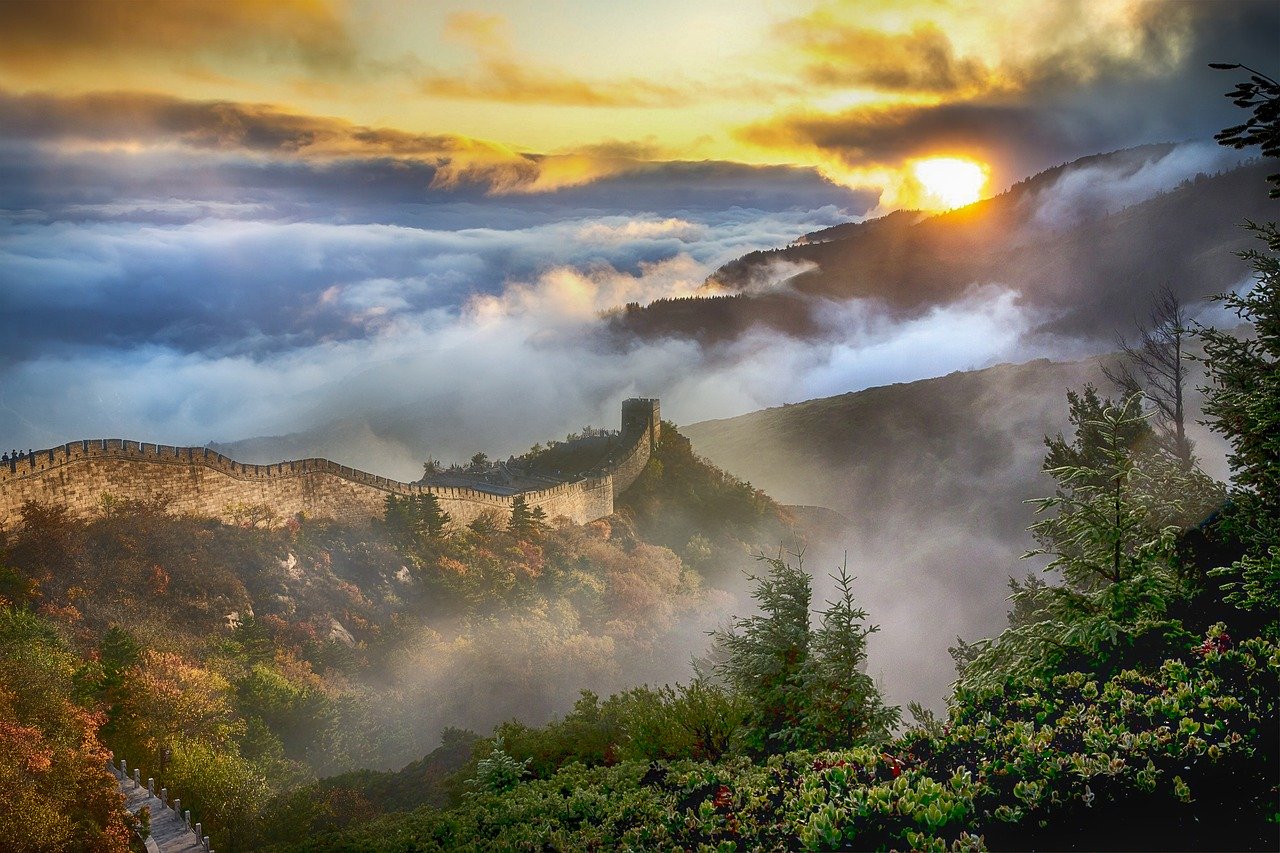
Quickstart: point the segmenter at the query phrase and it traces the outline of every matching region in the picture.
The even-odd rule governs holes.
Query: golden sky
[[[1028,0],[1024,2],[969,0],[773,2],[769,0],[650,0],[631,2],[483,0],[472,4],[399,0],[61,0],[53,2],[8,1],[0,5],[0,85],[9,95],[64,99],[113,93],[95,109],[135,114],[145,126],[148,103],[226,102],[226,114],[265,116],[296,129],[313,123],[323,146],[292,138],[295,149],[320,156],[389,153],[448,161],[442,182],[498,168],[498,191],[543,191],[634,168],[639,161],[710,159],[816,167],[837,183],[884,188],[889,204],[919,201],[913,162],[932,157],[968,158],[988,169],[992,190],[1023,176],[1033,150],[1064,134],[1037,106],[1047,100],[1068,109],[1083,105],[1107,119],[1095,88],[1117,80],[1129,88],[1184,72],[1207,13],[1249,15],[1268,2],[1181,3],[1174,0]],[[116,121],[79,101],[78,122]],[[531,167],[520,161],[523,154],[556,155]],[[154,136],[128,144],[187,144]]]

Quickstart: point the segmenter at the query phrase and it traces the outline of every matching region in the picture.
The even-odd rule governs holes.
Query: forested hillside
[[[1173,189],[1130,205],[1076,196],[1070,188],[1086,174],[1103,185],[1123,182],[1171,155],[1172,145],[1145,147],[1082,159],[1032,177],[1000,195],[960,209],[919,219],[898,213],[877,221],[838,227],[809,235],[782,249],[752,252],[725,265],[710,277],[708,296],[630,306],[613,320],[616,332],[652,337],[680,336],[711,342],[732,339],[755,324],[795,336],[829,334],[823,304],[866,298],[899,314],[912,315],[961,300],[976,287],[996,285],[1015,291],[1027,306],[1042,312],[1045,331],[1103,341],[1113,338],[1115,320],[1142,315],[1148,294],[1167,284],[1189,305],[1237,285],[1240,273],[1220,259],[1249,246],[1248,237],[1237,227],[1242,219],[1266,220],[1269,203],[1255,191],[1270,167],[1257,161],[1215,175],[1201,174]],[[786,279],[761,293],[758,283],[777,278],[780,269]]]
[[[477,742],[454,807],[393,816],[278,850],[599,849],[1228,850],[1275,849],[1280,836],[1280,559],[1280,373],[1280,236],[1272,226],[1253,226],[1252,288],[1218,298],[1253,334],[1189,326],[1176,310],[1147,335],[1114,397],[1088,383],[1065,394],[1066,429],[1043,436],[1044,489],[1035,501],[1028,554],[1047,570],[1013,583],[1006,627],[987,639],[961,640],[950,651],[957,673],[945,718],[912,703],[907,731],[895,733],[903,708],[887,704],[866,670],[868,640],[879,630],[857,598],[856,580],[843,565],[832,572],[834,594],[818,604],[811,574],[782,558],[766,558],[751,584],[755,608],[712,633],[696,679],[673,687],[627,691],[604,700],[587,693],[570,714],[540,729],[510,725]],[[1228,445],[1229,483],[1218,482],[1200,468],[1184,442],[1182,347],[1193,335],[1203,354],[1205,423]],[[1254,107],[1254,120],[1224,132],[1221,140],[1275,154],[1280,85],[1256,74],[1233,93],[1238,105]],[[938,534],[902,528],[902,539]]]
[[[448,801],[447,777],[470,760],[471,733],[516,717],[536,725],[569,708],[580,688],[603,690],[688,677],[690,636],[715,626],[728,599],[713,580],[738,577],[752,550],[773,546],[791,530],[788,515],[762,493],[691,455],[687,441],[671,426],[634,499],[616,515],[585,526],[555,525],[518,502],[510,517],[493,514],[461,527],[428,498],[388,501],[384,521],[362,528],[297,517],[271,528],[268,508],[242,507],[237,524],[169,515],[162,501],[136,504],[104,496],[97,518],[74,520],[60,507],[28,503],[19,525],[0,540],[0,726],[27,757],[11,767],[13,789],[29,792],[0,806],[6,839],[34,838],[34,827],[86,849],[122,849],[129,826],[104,767],[107,750],[161,779],[202,820],[219,850],[246,849],[269,837],[279,804],[258,818],[270,792],[281,793],[312,832],[396,808]],[[368,768],[400,767],[438,743],[443,730],[445,746],[401,772],[413,785],[384,780]],[[316,795],[291,792],[317,778],[356,770],[355,783],[326,782]]]
[[[381,518],[355,527],[293,515],[277,527],[271,506],[234,506],[235,524],[173,514],[163,497],[139,503],[105,493],[93,518],[72,518],[65,507],[27,501],[17,525],[0,533],[0,743],[9,751],[0,773],[0,846],[13,850],[140,851],[150,818],[127,814],[105,760],[123,757],[192,810],[219,851],[419,853],[452,850],[1277,850],[1280,838],[1280,230],[1248,223],[1246,252],[1201,259],[1220,281],[1247,283],[1214,297],[1230,326],[1197,324],[1170,289],[1101,385],[1093,364],[1033,362],[800,404],[694,430],[744,469],[723,471],[671,423],[615,514],[584,525],[552,521],[522,498],[461,525],[432,493],[386,497]],[[1280,83],[1252,72],[1229,96],[1250,118],[1218,135],[1219,142],[1280,157]],[[891,662],[912,677],[890,690],[875,666],[877,643],[893,632],[916,640]],[[1006,611],[989,630],[953,637],[957,611],[993,606]],[[813,536],[847,517],[847,557]],[[911,692],[936,681],[938,664],[950,674],[945,698]],[[1211,439],[1223,451],[1220,469],[1201,464]],[[775,479],[794,513],[758,487]]]

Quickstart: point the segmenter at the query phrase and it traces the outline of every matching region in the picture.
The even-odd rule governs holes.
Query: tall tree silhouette
[[[1252,116],[1244,123],[1226,128],[1213,137],[1221,144],[1239,149],[1258,146],[1263,157],[1280,157],[1280,82],[1249,67],[1235,63],[1211,63],[1209,67],[1221,70],[1243,70],[1250,73],[1249,79],[1236,84],[1233,90],[1225,94],[1237,106],[1252,111]],[[1274,185],[1269,194],[1273,198],[1280,198],[1280,171],[1268,176],[1267,181]]]
[[[1166,284],[1155,295],[1147,322],[1137,324],[1137,340],[1131,343],[1122,337],[1119,344],[1126,358],[1122,363],[1104,369],[1104,373],[1127,397],[1142,392],[1153,407],[1153,428],[1156,439],[1163,448],[1189,468],[1192,464],[1192,443],[1186,434],[1185,394],[1189,367],[1186,348],[1193,333],[1193,325],[1178,297]]]

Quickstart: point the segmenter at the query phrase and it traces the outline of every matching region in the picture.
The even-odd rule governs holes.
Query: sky
[[[800,344],[754,333],[715,353],[678,339],[611,349],[598,338],[599,315],[627,302],[694,294],[717,266],[751,250],[781,246],[809,231],[903,207],[941,208],[959,202],[931,177],[945,161],[962,161],[983,196],[1073,157],[1154,141],[1204,140],[1237,118],[1221,94],[1232,83],[1205,63],[1233,61],[1274,69],[1280,9],[1272,0],[1027,2],[580,2],[468,3],[138,0],[4,1],[0,10],[0,414],[0,444],[36,448],[99,435],[188,445],[295,435],[257,446],[262,454],[308,451],[408,479],[427,455],[456,460],[482,449],[503,455],[590,423],[616,425],[617,402],[632,394],[662,396],[667,414],[683,422],[1038,354],[1019,333],[1032,323],[1001,283],[983,283],[959,304],[891,323],[864,304],[841,306],[836,334]]]

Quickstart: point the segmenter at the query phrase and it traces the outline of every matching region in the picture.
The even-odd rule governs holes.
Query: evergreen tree
[[[878,743],[888,740],[901,717],[899,708],[886,706],[872,679],[865,671],[867,637],[879,630],[878,626],[865,624],[868,613],[856,604],[846,561],[832,577],[836,584],[836,600],[828,602],[818,628],[811,636],[808,656],[799,675],[804,697],[801,728],[787,738],[800,748],[838,749],[857,743]]]
[[[792,566],[782,559],[760,556],[769,569],[766,575],[750,577],[754,586],[752,596],[761,611],[759,615],[734,619],[731,629],[712,632],[717,660],[713,665],[714,673],[745,699],[748,711],[742,734],[743,745],[755,754],[779,751],[786,745],[782,740],[786,733],[801,726],[804,700],[801,673],[808,657],[810,640],[809,611],[811,596],[810,580],[801,565]]]
[[[1133,451],[1151,444],[1153,433],[1145,418],[1141,417],[1141,394],[1131,393],[1118,402],[1100,397],[1093,384],[1086,384],[1081,392],[1067,390],[1069,420],[1075,430],[1072,440],[1068,441],[1061,432],[1052,437],[1046,436],[1044,441],[1047,451],[1041,469],[1048,473],[1069,467],[1102,471],[1109,456],[1109,448],[1120,447],[1127,451]],[[1117,409],[1125,415],[1121,421],[1112,425],[1118,432],[1110,435],[1103,433],[1104,413],[1110,409]],[[1107,475],[1099,474],[1104,481]]]
[[[384,503],[384,524],[392,537],[403,542],[408,540],[414,531],[413,510],[411,499],[402,499],[394,494],[387,494]]]
[[[763,754],[792,748],[813,749],[846,747],[859,742],[877,742],[887,739],[900,717],[899,708],[885,706],[879,692],[866,672],[866,637],[879,628],[865,624],[867,613],[857,606],[846,565],[835,575],[837,599],[829,603],[816,630],[810,626],[811,581],[799,560],[794,567],[781,558],[761,558],[769,569],[767,575],[750,577],[760,615],[735,619],[730,629],[713,633],[712,672],[735,692],[747,708],[739,740],[750,753]]]
[[[1052,513],[1030,527],[1039,545],[1025,557],[1049,556],[1045,571],[1060,574],[1061,584],[1013,583],[1011,625],[998,637],[952,648],[960,673],[956,690],[1001,688],[1011,679],[1050,674],[1063,664],[1094,672],[1120,663],[1148,637],[1178,634],[1181,627],[1165,617],[1170,601],[1187,593],[1177,565],[1176,545],[1182,519],[1201,516],[1219,493],[1208,477],[1157,446],[1144,446],[1143,414],[1135,396],[1120,403],[1100,400],[1088,387],[1083,395],[1069,394],[1075,439],[1069,443],[1060,435],[1047,441],[1046,469],[1059,484],[1054,496],[1033,501],[1039,514]]]
[[[1078,423],[1075,447],[1057,446],[1051,441],[1045,469],[1060,483],[1055,496],[1033,501],[1039,513],[1057,509],[1056,515],[1038,521],[1030,528],[1040,546],[1027,556],[1047,555],[1053,558],[1045,570],[1059,569],[1069,586],[1086,593],[1131,577],[1154,556],[1147,545],[1151,539],[1142,503],[1133,499],[1135,457],[1132,446],[1145,420],[1133,395],[1120,405],[1109,402],[1095,417],[1096,395],[1091,399],[1086,388],[1086,396],[1071,399],[1073,422]],[[1078,461],[1054,465],[1058,459],[1074,458]]]
[[[524,495],[517,495],[513,500],[511,517],[508,522],[508,531],[519,539],[528,539],[540,532],[544,525],[546,516],[545,511],[540,507],[529,508]]]
[[[1246,224],[1264,246],[1240,253],[1252,265],[1257,281],[1246,294],[1223,294],[1215,298],[1240,319],[1252,325],[1253,335],[1245,338],[1211,328],[1199,329],[1208,381],[1203,409],[1208,424],[1227,439],[1232,448],[1228,458],[1232,471],[1230,501],[1222,514],[1220,526],[1243,545],[1245,553],[1240,559],[1216,573],[1227,576],[1228,599],[1237,606],[1273,615],[1280,611],[1280,234],[1274,224]],[[1246,123],[1225,130],[1216,137],[1222,144],[1240,148],[1258,145],[1265,157],[1280,157],[1280,83],[1253,71],[1249,80],[1227,94],[1238,105],[1254,113]],[[1280,198],[1280,176],[1268,176],[1276,186],[1271,195]],[[1228,69],[1243,68],[1238,65],[1216,65]],[[1273,617],[1270,630],[1277,632],[1277,622]]]
[[[109,738],[115,735],[119,725],[122,705],[121,701],[125,680],[124,672],[141,661],[142,647],[130,632],[114,624],[104,635],[99,645],[99,659],[102,670],[102,677],[99,683],[100,698],[107,710],[107,719],[102,729],[103,736]]]
[[[413,497],[413,522],[415,530],[418,534],[432,540],[437,540],[443,535],[447,527],[452,521],[452,516],[441,508],[438,497],[428,491]]]

